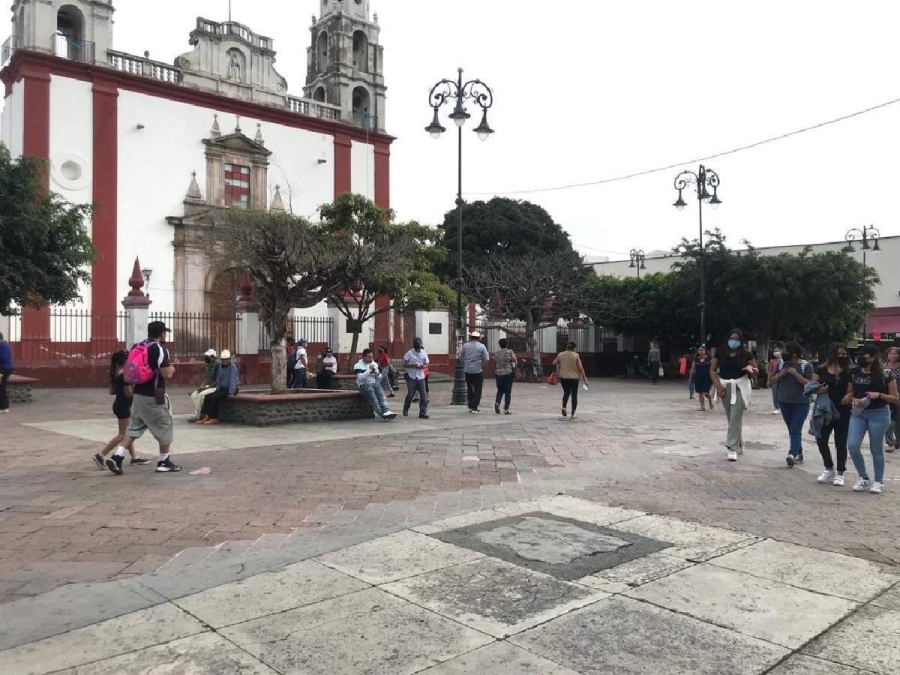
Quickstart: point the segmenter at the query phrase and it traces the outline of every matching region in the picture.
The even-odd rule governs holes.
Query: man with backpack
[[[153,321],[148,324],[148,339],[134,346],[131,350],[123,370],[124,380],[133,387],[132,419],[123,444],[107,462],[108,468],[116,474],[121,474],[124,457],[135,441],[147,431],[158,441],[159,455],[156,471],[161,473],[181,471],[181,467],[173,463],[169,457],[169,452],[174,436],[173,421],[166,392],[165,380],[175,376],[175,368],[171,364],[168,350],[164,347],[165,335],[170,332],[163,321]]]

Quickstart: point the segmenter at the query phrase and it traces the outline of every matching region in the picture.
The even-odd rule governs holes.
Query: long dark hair
[[[871,363],[870,376],[873,384],[877,384],[883,387],[884,383],[884,372],[880,353],[877,347],[873,345],[866,345],[859,351],[860,355],[866,355],[871,357]]]
[[[832,345],[829,350],[827,359],[825,364],[826,368],[833,366],[838,366],[842,375],[845,377],[849,377],[850,371],[850,363],[848,358],[846,363],[843,366],[840,362],[839,352],[842,348],[846,352],[846,348],[841,345]]]
[[[110,382],[111,386],[115,385],[117,374],[117,370],[126,363],[128,356],[128,352],[124,351],[118,351],[112,354],[110,366]]]

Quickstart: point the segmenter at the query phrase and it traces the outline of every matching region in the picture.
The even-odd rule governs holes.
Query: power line
[[[670,170],[687,165],[711,160],[755,148],[838,123],[899,103],[900,97],[862,110],[823,122],[749,144],[703,157],[696,158],[646,170],[599,180],[549,187],[501,192],[472,192],[467,194],[474,196],[489,195],[516,195],[549,192],[607,184]]]

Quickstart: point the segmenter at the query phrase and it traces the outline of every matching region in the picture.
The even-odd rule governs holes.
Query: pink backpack
[[[127,360],[123,367],[123,376],[126,383],[132,385],[144,384],[150,382],[154,377],[158,370],[152,367],[149,362],[149,347],[156,342],[152,340],[146,340],[134,346],[129,353]],[[161,349],[160,354],[160,360],[162,360],[163,354]]]

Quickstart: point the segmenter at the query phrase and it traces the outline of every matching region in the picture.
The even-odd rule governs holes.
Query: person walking
[[[378,418],[388,421],[395,419],[398,415],[391,411],[384,395],[382,384],[382,376],[378,365],[375,361],[372,350],[367,348],[363,350],[361,358],[354,367],[357,385],[361,394],[369,403]]]
[[[195,407],[195,414],[187,421],[194,423],[200,420],[202,416],[201,411],[206,396],[214,392],[216,387],[216,380],[217,354],[214,349],[209,349],[204,355],[205,367],[203,384],[190,395]]]
[[[395,393],[399,388],[396,383],[395,378],[396,371],[392,363],[387,347],[383,345],[379,347],[377,363],[381,374],[381,387],[387,385],[388,391],[388,397],[395,397]]]
[[[322,389],[329,390],[333,388],[334,380],[338,370],[338,362],[331,348],[326,348],[322,356],[319,372],[317,374],[317,388]]]
[[[219,416],[221,402],[239,392],[239,372],[237,367],[232,361],[232,356],[229,350],[223,350],[215,373],[216,383],[216,388],[214,392],[208,395],[205,399],[202,411],[202,417],[197,425],[216,425],[220,423]]]
[[[771,393],[773,405],[772,415],[781,415],[778,397],[778,382],[773,378],[783,364],[781,348],[775,347],[767,363],[767,380]]]
[[[895,404],[891,406],[891,421],[890,433],[886,435],[886,452],[892,452],[896,449],[900,449],[900,404]],[[890,347],[887,352],[886,367],[892,374],[897,381],[900,382],[900,347]]]
[[[425,386],[425,370],[430,362],[427,353],[423,348],[421,338],[416,337],[413,342],[413,346],[404,356],[405,375],[408,388],[403,408],[403,415],[408,416],[410,406],[415,395],[419,396],[419,419],[430,419],[427,413],[428,403],[428,398]]]
[[[725,444],[728,461],[737,461],[739,455],[743,453],[743,441],[742,426],[744,413],[750,407],[752,396],[751,375],[758,373],[757,363],[752,354],[747,348],[742,331],[734,328],[729,334],[726,344],[718,349],[711,362],[710,371],[712,380],[718,395],[722,402],[728,424]]]
[[[651,341],[647,359],[648,367],[650,370],[650,377],[652,385],[658,384],[661,361],[661,354],[657,343]]]
[[[693,348],[690,348],[688,352],[683,355],[679,360],[679,377],[686,377],[687,381],[689,396],[690,399],[694,399],[696,391],[693,375],[693,363],[695,356]]]
[[[690,373],[690,377],[700,401],[700,411],[706,411],[705,405],[708,401],[710,411],[714,409],[714,403],[711,396],[712,382],[710,371],[712,360],[704,346],[700,346],[697,351],[697,354],[693,361]]]
[[[131,383],[133,388],[132,418],[123,443],[116,450],[114,456],[106,460],[107,467],[116,474],[123,474],[122,465],[125,453],[131,450],[135,441],[148,431],[158,441],[159,451],[156,472],[164,473],[181,471],[181,467],[173,463],[170,458],[170,451],[174,438],[174,426],[166,390],[166,380],[174,377],[176,372],[170,361],[170,355],[164,345],[166,333],[170,332],[163,321],[153,321],[148,324],[148,339],[132,348],[123,370],[126,383]],[[144,377],[146,368],[150,376]]]
[[[897,381],[891,371],[883,369],[878,350],[875,346],[869,345],[862,348],[857,359],[857,368],[853,369],[844,402],[852,405],[848,434],[848,449],[859,478],[852,490],[858,492],[865,491],[871,484],[870,493],[881,494],[884,489],[884,445],[885,435],[890,422],[889,404],[899,403]],[[862,442],[867,433],[874,466],[874,481],[870,483],[870,479],[861,450]]]
[[[304,389],[308,387],[307,375],[308,371],[308,364],[307,339],[301,339],[297,342],[294,357],[294,373],[292,387],[294,389]]]
[[[483,371],[490,358],[487,348],[481,342],[481,333],[476,330],[471,332],[468,340],[461,348],[458,358],[462,361],[464,370],[467,389],[467,403],[470,414],[480,414],[480,403],[483,391],[484,377]]]
[[[832,347],[826,362],[815,372],[813,380],[821,385],[816,392],[818,396],[817,407],[824,395],[834,407],[830,421],[824,422],[819,429],[815,423],[816,414],[814,410],[814,427],[817,431],[816,442],[824,463],[824,469],[817,481],[821,483],[831,483],[836,486],[843,486],[848,454],[848,433],[851,414],[851,406],[843,402],[850,382],[851,373],[849,356],[845,347]],[[837,464],[833,461],[829,445],[829,440],[833,433],[835,444]]]
[[[801,346],[795,342],[788,342],[782,350],[782,361],[773,378],[778,384],[778,400],[784,421],[788,429],[790,442],[789,452],[786,458],[787,466],[791,468],[795,465],[804,461],[802,445],[803,427],[809,414],[810,404],[805,388],[814,377],[813,365],[803,358]]]
[[[557,355],[553,362],[557,369],[559,380],[563,390],[563,399],[561,413],[563,417],[567,417],[567,404],[571,398],[571,419],[575,421],[578,402],[578,387],[581,382],[587,387],[587,381],[581,358],[576,351],[577,344],[573,341],[569,341],[565,351]]]
[[[4,335],[0,332],[0,414],[9,414],[10,408],[8,394],[8,382],[13,372],[13,362],[11,350],[9,343],[5,340]]]
[[[494,408],[496,414],[500,414],[501,401],[504,403],[504,413],[508,415],[512,414],[510,408],[511,396],[514,379],[514,373],[517,363],[516,354],[508,348],[508,340],[504,337],[498,341],[499,350],[494,355],[494,369],[497,391]]]
[[[131,413],[133,394],[132,387],[125,382],[122,370],[128,357],[128,352],[119,351],[112,354],[110,368],[110,394],[115,397],[112,409],[118,424],[118,434],[98,453],[93,456],[94,461],[100,469],[106,469],[106,456],[121,444],[125,439],[125,435],[131,421]],[[151,463],[150,459],[139,457],[133,446],[129,450],[131,465],[147,465]],[[119,466],[114,462],[114,466]]]

